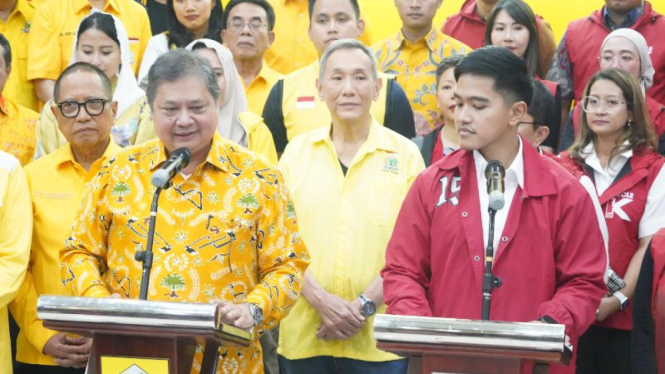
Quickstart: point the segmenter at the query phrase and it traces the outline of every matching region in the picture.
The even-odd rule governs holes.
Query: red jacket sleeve
[[[430,263],[430,234],[431,220],[424,198],[428,198],[426,192],[429,188],[428,184],[423,176],[429,174],[425,171],[414,182],[404,201],[397,219],[386,253],[386,265],[381,274],[383,278],[384,300],[388,307],[387,314],[426,316],[433,316],[426,296],[429,286],[431,270]]]

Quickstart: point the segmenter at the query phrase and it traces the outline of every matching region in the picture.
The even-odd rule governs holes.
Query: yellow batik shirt
[[[186,179],[181,173],[174,177],[172,187],[162,192],[157,216],[154,240],[154,259],[148,294],[150,300],[199,302],[207,303],[220,299],[237,303],[246,302],[254,304],[263,310],[264,320],[258,331],[275,327],[295,303],[301,288],[303,275],[309,261],[307,251],[300,235],[294,209],[281,175],[259,157],[215,133],[207,159]],[[145,249],[153,190],[150,177],[167,158],[163,144],[156,140],[123,151],[99,172],[84,199],[71,233],[61,254],[61,279],[74,296],[107,297],[112,293],[135,299],[139,297],[142,267],[134,258],[136,251]],[[220,349],[220,361],[217,373],[263,373],[262,356],[257,336],[248,348],[224,347]],[[202,354],[195,355],[194,372],[199,372]]]
[[[367,139],[358,151],[344,176],[330,133],[330,124],[297,137],[288,144],[278,164],[292,196],[299,219],[302,236],[307,244],[312,261],[308,270],[325,290],[349,301],[353,300],[369,286],[385,265],[385,251],[402,203],[411,184],[425,166],[418,147],[414,143],[373,120]],[[316,337],[317,328],[321,323],[320,314],[301,296],[289,316],[280,324],[278,353],[289,359],[295,360],[319,356],[330,356],[377,362],[399,359],[394,355],[377,349],[372,330],[374,318],[369,318],[362,329],[350,339],[325,341]],[[377,313],[385,312],[385,305],[378,305]]]
[[[245,87],[248,105],[248,109],[258,115],[261,116],[269,94],[274,85],[283,75],[272,69],[264,62],[259,73],[250,84],[248,87]],[[245,83],[242,78],[243,85],[244,87]]]
[[[114,124],[111,129],[111,134],[112,138],[116,144],[123,148],[132,145],[141,144],[156,138],[150,107],[145,95],[126,110],[118,117],[114,120]],[[41,113],[37,127],[37,158],[53,152],[68,143],[66,139],[59,129],[56,118],[51,109],[54,104],[53,100],[49,100],[44,106]]]
[[[394,75],[397,81],[406,93],[413,110],[417,136],[423,136],[430,132],[435,126],[441,115],[438,105],[437,98],[436,69],[444,58],[456,54],[465,54],[470,52],[471,48],[433,28],[424,38],[412,43],[405,39],[401,31],[394,36],[386,39],[378,43],[373,47],[379,69],[385,73]]]
[[[45,365],[56,365],[53,358],[42,353],[44,344],[58,332],[43,327],[42,321],[37,318],[37,299],[41,294],[69,296],[69,292],[60,281],[60,266],[59,253],[63,246],[64,241],[69,235],[81,202],[89,183],[95,176],[102,166],[122,149],[110,141],[108,146],[101,158],[94,162],[88,172],[76,161],[69,145],[65,145],[51,154],[34,161],[24,168],[32,200],[33,225],[30,261],[24,282],[17,296],[10,305],[10,309],[20,329],[17,341],[16,361],[30,364]]]
[[[34,158],[36,141],[35,131],[39,114],[31,110],[16,104],[10,100],[0,96],[0,149],[16,157],[22,165],[26,165]]]

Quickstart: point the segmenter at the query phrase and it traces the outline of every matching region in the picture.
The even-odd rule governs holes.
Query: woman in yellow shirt
[[[120,20],[114,16],[100,12],[94,12],[81,21],[78,28],[70,65],[78,61],[91,63],[103,70],[111,82],[114,91],[112,100],[118,103],[114,126],[111,130],[111,134],[115,143],[122,147],[142,143],[156,137],[151,119],[151,113],[144,92],[139,88],[130,65],[131,56],[127,34]],[[38,157],[54,151],[67,143],[65,138],[58,128],[57,122],[52,110],[55,101],[51,100],[44,105],[37,128]]]
[[[219,124],[218,131],[225,138],[233,141],[266,158],[271,164],[276,165],[278,160],[273,138],[268,128],[261,117],[247,110],[247,98],[240,77],[234,64],[231,52],[225,47],[215,41],[208,39],[199,39],[189,44],[186,49],[194,51],[209,61],[215,71],[220,89],[220,98],[218,102]]]

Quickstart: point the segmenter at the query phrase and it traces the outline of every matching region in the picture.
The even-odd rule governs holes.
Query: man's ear
[[[325,101],[322,88],[323,90],[322,84],[318,78],[317,77],[315,85],[317,89],[318,94],[321,101]]]
[[[534,131],[533,139],[533,143],[534,147],[537,147],[541,145],[546,139],[550,133],[550,129],[546,126],[542,125],[538,127],[538,129]]]
[[[118,103],[117,101],[112,101],[111,104],[111,108],[113,113],[113,117],[116,118],[117,113],[117,109]]]
[[[357,39],[358,38],[359,38],[363,35],[365,28],[365,22],[362,18],[357,21],[358,31]]]
[[[378,76],[375,85],[375,90],[373,98],[374,101],[377,101],[380,95],[381,90],[383,86],[383,78]]]
[[[268,48],[274,43],[275,39],[275,35],[274,31],[269,31],[268,34],[268,38],[267,45],[266,47]]]
[[[519,123],[527,112],[528,108],[526,103],[523,101],[519,101],[512,104],[510,110],[509,124],[512,126],[517,127]]]

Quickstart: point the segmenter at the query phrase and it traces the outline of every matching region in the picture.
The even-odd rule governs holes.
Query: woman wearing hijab
[[[599,59],[601,69],[618,68],[626,71],[639,82],[642,93],[645,97],[649,118],[659,140],[659,153],[665,154],[665,105],[656,101],[646,91],[653,85],[653,77],[655,73],[649,53],[649,48],[645,39],[639,32],[631,29],[624,28],[615,30],[606,37],[601,47]],[[572,143],[579,130],[579,123],[582,110],[578,102],[573,111],[573,115],[569,116],[561,148],[566,150]]]
[[[277,165],[277,154],[272,135],[261,117],[247,110],[247,101],[240,77],[234,64],[231,52],[225,47],[213,40],[207,39],[200,39],[192,42],[185,48],[200,54],[204,58],[209,61],[217,75],[218,82],[220,89],[220,95],[218,104],[219,122],[218,131],[223,137],[265,157],[273,165]]]
[[[111,135],[115,143],[122,147],[142,143],[155,137],[154,127],[152,123],[150,110],[145,94],[138,86],[129,62],[131,57],[127,34],[120,20],[113,16],[102,12],[94,12],[82,20],[78,28],[70,61],[70,65],[78,61],[91,63],[101,69],[110,80],[113,88],[113,101],[118,102],[114,126],[111,130]],[[51,107],[58,104],[55,97],[44,105],[37,128],[38,156],[48,154],[65,145],[67,141],[60,131]]]

